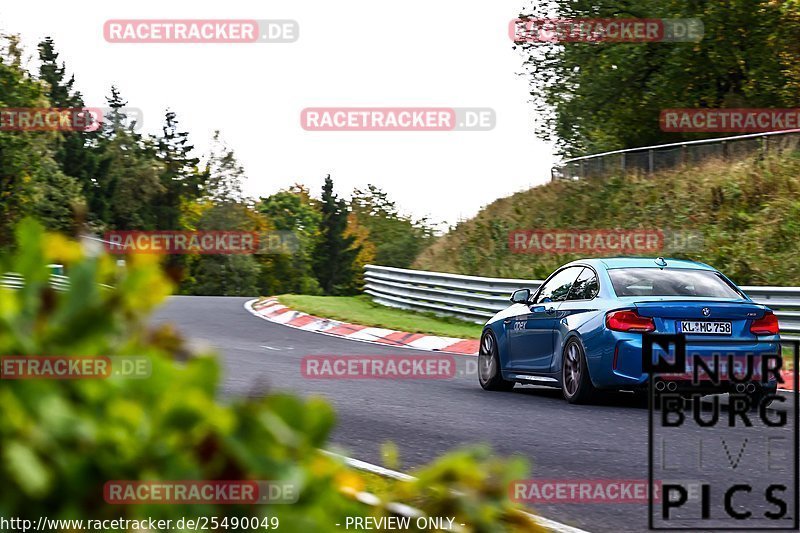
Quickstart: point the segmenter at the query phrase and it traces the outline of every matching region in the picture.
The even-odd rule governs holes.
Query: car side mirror
[[[510,299],[511,302],[515,303],[526,304],[529,300],[532,292],[528,289],[520,289],[515,291],[514,291]]]

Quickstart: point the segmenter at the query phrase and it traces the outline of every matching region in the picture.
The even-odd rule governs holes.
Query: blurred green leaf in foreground
[[[41,515],[53,519],[172,519],[206,517],[279,517],[281,531],[297,532],[336,531],[348,516],[381,516],[389,513],[384,503],[370,507],[356,501],[367,477],[320,453],[334,424],[334,411],[322,400],[270,394],[221,402],[217,397],[221,369],[213,354],[192,354],[175,331],[166,325],[150,330],[145,317],[173,290],[162,274],[157,256],[131,256],[125,269],[119,269],[111,257],[83,257],[79,245],[58,235],[45,233],[40,224],[26,219],[17,226],[15,248],[0,255],[0,273],[14,272],[24,276],[24,287],[16,291],[0,287],[0,354],[22,356],[140,356],[150,360],[150,377],[141,380],[112,375],[104,379],[0,379],[0,516],[36,519]],[[387,483],[377,496],[384,502],[403,501],[432,516],[453,516],[467,531],[534,531],[538,528],[508,499],[509,482],[526,476],[526,466],[518,461],[501,461],[482,449],[454,453],[415,473],[420,481]],[[158,504],[110,505],[103,498],[104,483],[115,480],[264,480],[291,484],[299,490],[298,502],[285,505]],[[64,263],[69,277],[69,290],[57,293],[50,287],[48,263]]]

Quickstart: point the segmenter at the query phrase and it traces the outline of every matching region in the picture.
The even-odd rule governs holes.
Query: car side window
[[[554,302],[558,302],[566,300],[573,283],[583,269],[583,267],[569,267],[562,270],[545,283],[538,295],[535,304],[543,303],[546,298]]]
[[[599,291],[599,285],[596,273],[593,269],[586,267],[577,278],[570,291],[568,298],[569,301],[578,300],[590,300],[596,297]]]

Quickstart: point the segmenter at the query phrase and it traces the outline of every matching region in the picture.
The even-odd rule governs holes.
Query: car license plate
[[[678,321],[678,333],[708,335],[731,335],[732,331],[731,322],[703,321]]]

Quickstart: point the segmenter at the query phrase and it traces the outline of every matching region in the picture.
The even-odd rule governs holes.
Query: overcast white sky
[[[353,187],[373,183],[388,191],[405,212],[452,223],[471,216],[491,200],[548,181],[553,149],[534,135],[526,80],[518,76],[521,60],[508,39],[508,22],[517,15],[523,0],[408,0],[390,3],[372,0],[273,0],[266,2],[247,0],[143,0],[119,2],[93,0],[77,2],[27,0],[0,4],[0,30],[20,34],[31,56],[39,39],[50,34],[89,106],[103,106],[111,83],[117,84],[130,105],[144,110],[144,131],[157,131],[165,108],[173,109],[199,149],[205,151],[214,129],[218,129],[248,171],[247,193],[263,196],[300,181],[317,193],[326,173],[332,173],[338,193],[349,194]],[[295,19],[300,25],[300,40],[286,44],[111,44],[102,38],[105,20],[127,18]],[[497,125],[491,132],[307,132],[300,127],[300,112],[304,107],[491,107],[496,111]]]

